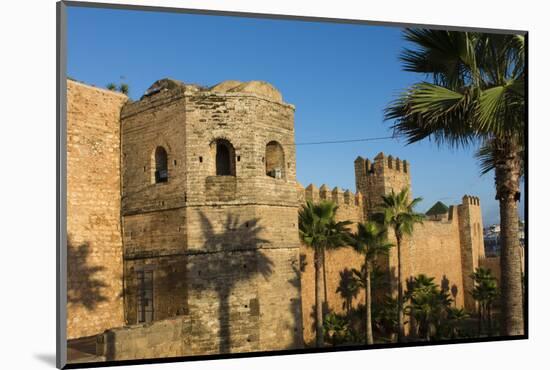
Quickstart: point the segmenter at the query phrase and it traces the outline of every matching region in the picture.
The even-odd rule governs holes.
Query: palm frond
[[[406,48],[400,56],[405,71],[424,73],[431,76],[436,83],[451,86],[460,86],[477,75],[475,45],[468,33],[452,31],[441,31],[428,29],[408,28],[403,33],[404,39],[413,44],[415,48]]]
[[[472,103],[478,91],[472,90],[454,91],[445,87],[425,82],[421,82],[413,85],[387,106],[384,112],[384,120],[394,120],[392,127],[395,135],[406,138],[408,145],[428,138],[433,140],[438,144],[449,143],[454,146],[466,146],[475,141],[477,132],[471,123],[474,112]]]
[[[478,161],[480,168],[480,174],[484,175],[490,172],[495,169],[496,164],[495,153],[495,148],[492,140],[485,140],[475,154],[475,156]],[[519,157],[522,159],[520,164],[521,166],[520,172],[520,176],[524,177],[524,161],[525,151],[524,146],[520,147]]]

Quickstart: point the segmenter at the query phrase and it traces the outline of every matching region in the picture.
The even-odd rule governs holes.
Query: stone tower
[[[298,204],[296,193],[294,137],[294,106],[283,102],[281,94],[268,83],[256,81],[247,82],[227,81],[210,88],[206,88],[166,79],[154,83],[140,100],[126,105],[122,112],[122,208],[124,239],[125,305],[126,320],[129,324],[158,320],[177,315],[191,315],[192,351],[201,354],[283,349],[302,346],[297,216]]]
[[[462,200],[462,204],[458,205],[459,230],[461,251],[461,257],[463,280],[463,284],[465,292],[471,292],[474,287],[473,281],[470,276],[480,264],[480,262],[485,256],[483,234],[483,224],[479,198],[472,196],[465,195]],[[465,294],[464,304],[466,309],[474,312],[476,306],[475,302],[470,294]]]
[[[386,157],[381,151],[374,159],[373,164],[369,159],[365,159],[359,156],[354,162],[355,168],[356,190],[364,196],[365,201],[364,205],[365,213],[365,217],[374,211],[381,201],[381,196],[389,194],[392,190],[399,192],[406,187],[410,188],[411,183],[410,178],[410,168],[407,161],[394,158],[390,155]]]

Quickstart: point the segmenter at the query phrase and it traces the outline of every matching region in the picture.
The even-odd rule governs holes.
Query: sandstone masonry
[[[93,335],[104,330],[124,324],[122,292],[122,240],[120,218],[120,112],[127,99],[124,95],[88,86],[68,80],[67,103],[67,209],[68,264],[67,301],[67,335],[69,339]]]
[[[365,222],[381,200],[380,196],[410,185],[410,163],[379,153],[372,162],[360,157],[355,161],[356,193],[311,185],[304,188],[296,182],[296,157],[294,143],[294,106],[284,102],[279,91],[266,82],[227,81],[210,88],[165,79],[155,82],[139,101],[129,102],[123,95],[68,81],[68,193],[69,279],[68,338],[98,335],[98,353],[111,360],[136,358],[261,351],[300,348],[313,339],[314,288],[312,251],[300,244],[298,230],[298,208],[308,200],[333,199],[339,206],[338,219]],[[448,214],[436,215],[417,227],[413,237],[404,241],[404,278],[424,273],[435,277],[452,291],[458,306],[474,307],[465,292],[470,288],[469,275],[483,259],[482,223],[479,199],[467,195],[461,204],[450,208]],[[327,253],[324,272],[327,306],[342,312],[342,299],[336,291],[342,270],[361,267],[362,258],[349,248]],[[381,264],[395,287],[396,256],[394,251]],[[359,295],[352,304],[364,301]]]

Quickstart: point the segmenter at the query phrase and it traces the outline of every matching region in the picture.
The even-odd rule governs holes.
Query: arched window
[[[216,176],[236,176],[235,161],[235,151],[232,145],[229,141],[222,139],[218,139],[211,144],[211,148],[214,153],[215,163],[215,170]]]
[[[155,171],[154,175],[155,183],[163,183],[168,181],[168,156],[166,150],[160,146],[156,148],[154,157],[155,161]]]
[[[270,141],[266,146],[265,160],[266,170],[266,175],[272,177],[280,179],[285,177],[284,154],[282,146],[276,141]]]

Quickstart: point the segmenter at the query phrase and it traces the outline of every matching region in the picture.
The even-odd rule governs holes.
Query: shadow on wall
[[[443,275],[442,279],[441,280],[441,288],[442,292],[445,292],[450,293],[453,299],[454,305],[456,308],[456,300],[458,293],[458,288],[456,284],[451,285],[450,287],[450,282],[446,275]]]
[[[91,253],[90,242],[84,242],[76,246],[68,234],[67,241],[67,302],[71,304],[79,304],[92,311],[98,304],[107,300],[109,298],[102,294],[102,289],[108,286],[97,276],[105,267],[90,265],[89,258]]]
[[[310,317],[311,325],[310,323],[311,331],[315,336],[316,330],[316,319],[315,306],[315,302],[311,307],[309,313],[310,311]],[[327,301],[323,300],[322,305],[322,316],[323,318],[330,313],[331,313],[332,310],[331,310]],[[315,346],[315,340],[311,341],[313,342],[307,343],[307,346]]]
[[[336,290],[339,294],[342,299],[342,308],[346,313],[349,317],[352,307],[353,301],[358,295],[360,290],[353,273],[351,269],[346,268],[339,272],[340,277],[339,284]]]
[[[229,215],[221,232],[216,231],[211,222],[202,211],[200,214],[202,231],[207,237],[202,250],[207,254],[197,263],[191,263],[189,267],[189,274],[192,278],[193,289],[202,290],[212,290],[216,292],[219,300],[218,320],[220,329],[219,334],[220,338],[219,353],[230,353],[232,347],[230,318],[241,316],[236,312],[230,312],[230,296],[236,285],[241,282],[250,280],[260,275],[267,280],[273,271],[273,262],[262,252],[256,249],[269,241],[261,239],[259,235],[263,228],[259,226],[258,219],[254,219],[243,222],[236,216]],[[245,325],[253,321],[259,321],[260,310],[259,306],[260,302],[257,298],[251,300],[249,309],[250,315],[249,319],[245,319]],[[249,338],[250,341],[260,339],[256,338]]]
[[[297,317],[301,318],[302,312],[301,301],[301,297],[298,299],[292,299],[290,305],[290,310],[294,315],[295,319],[295,323],[298,323],[300,325],[287,325],[286,328],[290,331],[294,331],[292,347],[288,349],[303,348],[304,343],[303,342],[303,327],[301,324],[301,319],[296,320]],[[292,266],[294,277],[288,280],[289,284],[300,291],[301,291],[301,267]]]

